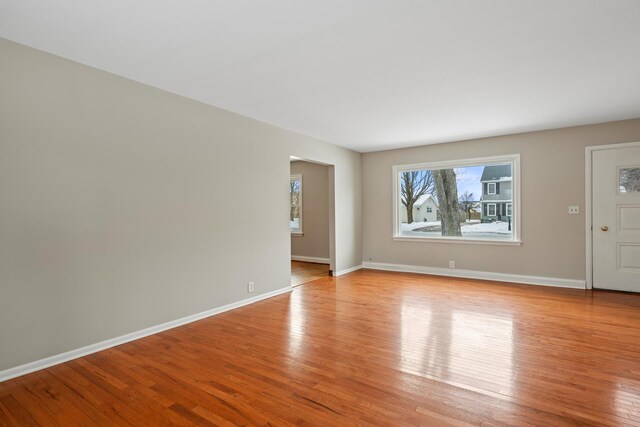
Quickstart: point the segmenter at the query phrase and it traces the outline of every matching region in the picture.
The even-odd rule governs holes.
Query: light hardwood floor
[[[391,426],[494,425],[640,425],[640,295],[549,288],[364,270],[339,277],[326,277],[295,288],[292,292],[139,340],[0,384],[0,424],[7,425],[192,425],[387,425]]]
[[[330,265],[296,261],[291,261],[291,286],[297,286],[329,275],[329,266]]]

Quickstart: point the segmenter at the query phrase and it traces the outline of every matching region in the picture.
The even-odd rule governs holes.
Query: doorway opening
[[[334,166],[296,157],[291,157],[290,162],[290,208],[289,212],[291,243],[291,285],[296,286],[314,280],[331,275],[333,270],[335,254],[334,245],[335,240],[334,235]]]

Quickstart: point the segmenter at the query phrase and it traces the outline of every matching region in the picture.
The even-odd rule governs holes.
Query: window
[[[301,173],[296,175],[291,175],[290,180],[290,230],[292,234],[302,234],[302,177]]]
[[[520,227],[519,204],[519,172],[520,158],[518,154],[474,159],[405,165],[397,165],[393,167],[394,209],[393,239],[400,241],[429,241],[519,245]],[[430,198],[437,206],[425,208],[428,213],[438,211],[437,215],[422,215],[418,218],[418,206],[422,205]]]
[[[619,172],[619,193],[627,193],[640,192],[640,167],[633,167],[631,168],[620,168],[618,174]]]

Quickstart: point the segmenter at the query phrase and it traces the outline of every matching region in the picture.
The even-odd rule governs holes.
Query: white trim
[[[585,147],[585,228],[585,238],[586,276],[586,289],[593,289],[593,278],[592,233],[592,173],[592,157],[593,149],[590,147]]]
[[[506,216],[511,217],[512,217],[513,211],[513,206],[511,202],[507,202],[509,203],[506,203]],[[510,213],[508,212],[511,211]]]
[[[401,165],[393,166],[399,171],[397,172],[424,169],[439,169],[454,168],[472,166],[482,166],[488,163],[509,163],[513,162],[515,158],[520,158],[520,154],[509,154],[507,155],[503,155],[465,159],[431,162]]]
[[[124,335],[52,356],[15,367],[0,371],[0,382],[24,375],[72,360],[119,345],[203,319],[218,314],[244,306],[288,292],[292,290],[291,285],[283,288],[253,297],[195,314],[147,328]]]
[[[363,268],[363,265],[359,265],[352,267],[342,270],[335,272],[333,272],[333,276],[340,276],[359,270]]]
[[[308,262],[312,263],[325,264],[330,264],[330,259],[328,258],[314,257],[291,255],[291,260],[294,261]]]
[[[392,240],[397,241],[409,242],[428,243],[465,244],[488,245],[520,246],[522,245],[522,241],[491,239],[478,239],[454,237],[428,237],[406,236],[400,237],[393,237]]]
[[[593,289],[593,266],[592,215],[593,204],[592,199],[592,155],[594,151],[624,148],[640,147],[640,142],[634,142],[609,144],[585,147],[585,231],[586,243],[585,247],[586,267],[586,289]]]
[[[487,182],[487,195],[496,195],[497,193],[496,194],[497,189],[496,182]],[[493,192],[491,192],[490,187],[491,184],[493,184]]]
[[[580,280],[520,275],[488,272],[454,269],[407,265],[399,264],[391,264],[371,262],[363,262],[363,268],[379,270],[403,272],[425,274],[443,276],[505,282],[534,285],[581,289],[585,289],[586,284],[584,280]]]
[[[487,203],[487,216],[497,216],[497,204],[495,203]],[[492,205],[494,209],[494,213],[492,215],[490,212],[490,208]]]
[[[392,166],[392,204],[391,202],[392,210],[392,237],[400,236],[400,227],[399,222],[401,217],[399,211],[402,207],[402,204],[399,199],[400,195],[398,193],[399,188],[399,184],[398,180],[400,171],[399,166]]]
[[[514,154],[477,158],[402,165],[392,165],[392,239],[396,241],[417,241],[418,239],[432,242],[437,239],[426,237],[416,237],[411,239],[401,234],[399,221],[402,205],[399,198],[399,186],[398,177],[400,172],[423,169],[437,169],[473,166],[482,166],[488,163],[510,163],[512,167],[512,199],[508,201],[512,203],[512,209],[515,209],[515,216],[512,216],[512,224],[513,236],[512,240],[504,241],[496,240],[497,244],[521,245],[521,185],[520,181],[521,173],[521,154]],[[455,237],[445,237],[436,240],[440,242],[455,243],[466,243],[470,242],[477,244],[490,242],[493,244],[493,240],[460,239]],[[492,200],[480,202],[497,202]]]

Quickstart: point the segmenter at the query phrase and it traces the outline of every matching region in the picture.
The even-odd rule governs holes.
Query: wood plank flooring
[[[305,262],[295,261],[291,261],[291,286],[297,286],[329,275],[329,265],[323,264]]]
[[[0,384],[0,425],[319,425],[368,425],[409,426],[478,425],[489,426],[640,425],[640,295],[572,290],[496,283],[419,275],[363,270],[339,277],[326,277],[295,288],[292,292],[88,356]]]

